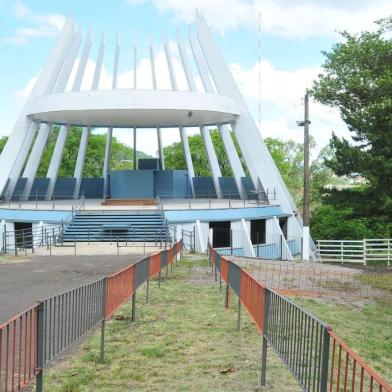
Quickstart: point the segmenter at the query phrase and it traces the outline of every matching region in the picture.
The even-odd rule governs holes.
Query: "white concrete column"
[[[204,242],[203,236],[203,232],[201,227],[201,223],[200,220],[196,220],[196,250],[199,252],[205,252],[206,250],[206,246]]]
[[[302,247],[302,259],[305,261],[309,261],[310,259],[310,233],[309,226],[303,226],[303,230]]]
[[[55,146],[47,173],[46,177],[50,179],[45,197],[46,200],[51,200],[57,179],[58,171],[60,166],[69,129],[69,125],[61,126],[58,135]]]
[[[164,41],[164,47],[167,61],[171,83],[172,90],[178,90],[177,85],[177,83],[173,66],[172,59],[169,42],[168,41],[167,36],[165,36]]]
[[[104,166],[103,170],[104,186],[104,198],[106,198],[108,194],[108,176],[110,169],[110,163],[111,151],[112,141],[113,127],[107,128],[107,137],[105,151]],[[120,50],[119,36],[117,33],[116,41],[116,45],[114,62],[113,73],[112,89],[117,89],[118,71],[119,60]]]
[[[194,188],[193,179],[195,177],[193,164],[189,144],[187,132],[186,128],[182,127],[179,128],[180,132],[181,142],[182,142],[184,155],[187,167],[190,183],[193,198],[194,196],[195,198],[195,192]]]
[[[245,173],[244,171],[239,157],[229,129],[227,125],[218,124],[218,128],[224,145],[225,150],[231,166],[238,191],[242,199],[246,199],[246,196],[244,188],[242,184],[242,177],[245,177]]]
[[[133,169],[136,170],[137,170],[137,129],[135,126],[133,129],[133,150],[134,148],[133,155]]]
[[[37,129],[37,124],[27,117],[31,104],[34,102],[35,98],[44,94],[52,89],[56,81],[62,65],[71,40],[74,33],[74,23],[71,18],[68,18],[65,23],[53,48],[51,51],[47,61],[40,73],[34,86],[21,112],[9,137],[0,157],[0,194],[2,194],[8,181],[8,189],[7,194],[12,194],[24,164],[29,151]]]
[[[249,230],[247,225],[245,219],[241,219],[241,223],[242,229],[244,236],[244,244],[249,251],[249,256],[248,254],[245,256],[250,257],[256,257],[253,245],[251,239]]]
[[[259,130],[251,114],[229,69],[224,60],[220,50],[215,42],[204,18],[197,12],[196,20],[196,24],[198,35],[198,39],[209,69],[219,93],[225,95],[232,97],[236,102],[240,115],[237,119],[233,128],[254,184],[256,189],[258,178],[262,183],[264,188],[272,189],[276,189],[277,202],[281,205],[284,212],[291,214],[297,209],[293,200],[287,189],[281,176],[262,138]],[[302,236],[302,230],[298,222],[293,227],[296,236]]]
[[[63,125],[60,129],[47,173],[47,178],[49,178],[49,182],[45,198],[47,200],[51,200],[57,179],[58,172],[61,162],[65,146],[69,128],[69,125]],[[79,29],[75,36],[68,56],[63,66],[63,68],[56,86],[53,93],[60,93],[65,91],[81,42],[81,30]]]
[[[133,85],[134,89],[137,89],[137,47],[135,43],[133,50],[134,54],[134,83]]]
[[[30,125],[24,141],[20,150],[18,154],[16,154],[16,159],[13,167],[10,174],[10,180],[7,189],[6,196],[6,200],[10,200],[14,191],[16,185],[19,177],[21,173],[30,149],[38,129],[40,125],[39,122],[33,121]]]
[[[111,151],[112,139],[113,128],[111,127],[107,129],[107,134],[105,150],[104,165],[103,170],[104,186],[104,190],[103,197],[105,198],[109,195],[107,194],[108,190],[108,175],[110,168],[110,155]]]
[[[85,161],[87,151],[87,147],[90,134],[90,127],[84,127],[82,131],[81,139],[74,173],[74,178],[76,178],[75,190],[74,191],[74,199],[78,199],[80,190],[81,183]]]
[[[52,129],[52,124],[42,123],[40,126],[35,142],[22,176],[23,177],[27,178],[26,184],[22,193],[22,199],[27,200],[30,194],[33,184],[42,156],[44,149],[48,139],[50,133]]]
[[[219,177],[223,177],[222,176],[220,168],[210,134],[210,130],[206,127],[202,126],[200,129],[204,143],[207,154],[209,164],[211,172],[217,197],[219,198],[223,198],[223,193],[222,193],[219,181]]]
[[[6,224],[6,223],[4,219],[0,222],[0,251],[4,250],[3,249],[4,243],[4,235]]]
[[[152,79],[153,90],[157,89],[157,82],[155,66],[155,58],[153,45],[152,40],[150,37],[149,44],[149,48],[150,60]]]
[[[204,59],[197,41],[190,30],[189,35],[189,40],[193,55],[197,65],[199,72],[204,88],[207,93],[215,93],[215,90],[211,81],[208,70],[207,66]]]
[[[87,63],[91,49],[92,44],[91,35],[92,35],[91,28],[89,28],[86,38],[84,47],[81,56],[77,72],[74,81],[72,89],[72,91],[80,91],[82,83],[86,68]]]
[[[90,127],[84,127],[82,133],[75,169],[74,176],[76,179],[74,194],[74,199],[77,199],[79,196],[80,188],[86,156],[89,137],[90,137],[91,129]],[[105,46],[104,35],[102,34],[99,47],[98,52],[91,90],[97,90],[99,86],[100,77],[102,68]],[[74,88],[80,88],[80,84],[76,84],[76,78]],[[84,50],[82,57],[81,64],[84,60],[85,52]],[[89,32],[89,38],[91,41],[91,35]],[[88,60],[88,53],[86,56]],[[88,52],[91,50],[88,48]]]
[[[159,158],[161,163],[162,169],[163,170],[165,170],[165,166],[163,149],[161,133],[161,127],[160,129],[158,126],[157,131],[158,148]]]
[[[178,29],[177,36],[177,43],[182,63],[186,77],[188,85],[189,90],[192,91],[197,91],[196,86],[191,67],[187,53],[183,43],[182,38],[180,34],[180,31]]]

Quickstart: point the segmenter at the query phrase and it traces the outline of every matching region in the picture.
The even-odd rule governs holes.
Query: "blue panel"
[[[0,196],[1,199],[4,199],[6,197],[7,193],[8,183],[9,185],[10,179],[8,178],[3,190],[3,192]]]
[[[30,210],[15,209],[17,210],[7,209],[0,209],[0,220],[12,221],[21,222],[38,222],[42,221],[50,223],[59,223],[63,220],[64,221],[72,214],[68,211],[58,211],[48,210],[44,211]]]
[[[46,195],[47,190],[50,180],[49,178],[35,178],[33,184],[28,200],[44,200]]]
[[[76,178],[57,178],[53,194],[53,199],[73,199],[75,186],[76,184]]]
[[[148,278],[149,277],[150,263],[150,258],[148,257],[138,261],[135,265],[135,289],[139,288]]]
[[[79,195],[80,196],[84,195],[85,198],[89,198],[91,199],[98,198],[102,198],[103,196],[104,179],[102,178],[82,178],[81,183]]]
[[[288,240],[287,243],[288,246],[292,255],[295,256],[297,256],[301,254],[300,243],[300,241],[292,240]]]
[[[196,177],[192,179],[194,180],[193,181],[195,193],[195,197],[204,198],[216,198],[216,193],[213,180],[212,177]]]
[[[234,208],[221,209],[179,210],[171,210],[165,211],[165,216],[170,223],[181,222],[194,222],[198,220],[205,222],[216,221],[222,221],[248,219],[264,219],[271,218],[274,216],[280,217],[281,216],[289,216],[285,214],[280,206],[264,206],[262,207]]]
[[[246,193],[248,199],[256,200],[257,198],[257,194],[252,180],[251,177],[242,177],[241,180],[242,180],[242,184]]]
[[[141,170],[160,170],[161,168],[160,160],[155,158],[151,159],[143,158],[145,159],[138,159],[138,169]]]
[[[235,292],[238,296],[240,296],[241,278],[241,268],[237,265],[232,262],[229,263],[228,278],[228,282],[230,286]]]
[[[187,170],[165,170],[161,171],[154,171],[154,180],[155,196],[158,196],[163,199],[174,198],[186,198],[191,197],[191,192],[188,173]]]
[[[154,172],[151,170],[121,170],[119,171],[112,171],[109,178],[110,184],[110,197],[116,199],[148,198],[154,198]]]
[[[276,244],[265,244],[261,245],[256,245],[254,246],[254,250],[256,257],[262,258],[265,259],[273,259],[273,260],[282,258],[281,257],[280,246]]]
[[[224,198],[233,199],[239,199],[240,197],[234,177],[221,177],[220,176],[219,181],[223,195]]]
[[[18,178],[16,185],[13,192],[11,200],[16,201],[14,200],[19,200],[21,195],[22,195],[24,189],[27,181],[27,178],[19,177],[21,178]]]

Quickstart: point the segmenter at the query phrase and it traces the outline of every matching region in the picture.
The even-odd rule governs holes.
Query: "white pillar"
[[[171,83],[172,90],[177,90],[177,83],[173,66],[171,54],[170,47],[167,37],[168,36],[165,36],[164,41],[164,47],[167,61]]]
[[[78,68],[73,85],[72,90],[73,91],[80,91],[80,90],[85,72],[87,63],[91,49],[92,44],[91,37],[91,28],[89,28],[86,38],[84,47],[81,56]]]
[[[69,128],[69,125],[63,126],[60,129],[56,142],[56,143],[49,166],[46,177],[49,178],[49,182],[45,198],[47,200],[51,200],[57,179],[58,172],[61,162],[65,146]],[[60,93],[65,91],[80,45],[81,39],[81,30],[79,29],[75,36],[68,56],[63,66],[63,68],[56,86],[53,93]]]
[[[137,47],[135,43],[134,48],[134,89],[137,89]]]
[[[38,170],[42,155],[50,133],[52,129],[52,124],[42,123],[40,126],[37,137],[25,168],[22,177],[27,178],[26,184],[22,193],[22,199],[27,200],[30,194],[37,171]]]
[[[82,131],[81,139],[79,149],[74,173],[74,177],[76,180],[74,194],[74,199],[78,199],[79,196],[81,183],[85,161],[87,149],[88,141],[90,134],[90,127],[84,127]]]
[[[211,81],[208,70],[207,66],[204,59],[197,41],[196,40],[191,31],[189,33],[189,40],[193,55],[197,65],[202,81],[204,88],[207,93],[215,93],[215,90]]]
[[[244,236],[244,245],[246,245],[246,249],[243,250],[249,249],[249,255],[246,254],[245,256],[252,257],[256,257],[253,245],[251,239],[249,230],[246,223],[245,219],[241,219],[241,223],[242,229]]]
[[[108,186],[108,175],[110,168],[110,156],[112,140],[112,136],[113,128],[111,127],[107,129],[107,134],[105,150],[104,165],[103,169],[104,187],[104,191],[103,196],[105,199],[108,195],[107,196]]]
[[[9,200],[11,199],[13,193],[19,177],[21,173],[31,146],[32,144],[38,129],[40,125],[39,122],[33,121],[30,125],[24,141],[21,148],[18,153],[13,167],[10,174],[10,180],[7,189],[7,194],[6,199]]]
[[[47,200],[51,200],[57,179],[58,172],[61,162],[68,133],[69,125],[61,126],[58,135],[55,146],[47,173],[46,177],[49,178],[49,182],[45,198]]]
[[[195,192],[194,188],[193,179],[195,177],[194,170],[189,143],[186,128],[182,127],[179,128],[180,132],[180,135],[183,147],[184,155],[188,171],[189,179],[193,198],[194,196],[195,198]]]
[[[223,198],[223,193],[222,193],[219,181],[219,177],[223,177],[222,176],[220,168],[211,138],[210,131],[207,127],[202,126],[200,128],[204,143],[207,154],[209,164],[211,172],[217,197],[219,198]]]
[[[224,146],[225,150],[231,166],[238,191],[242,199],[246,199],[246,195],[242,183],[242,177],[245,177],[245,173],[244,171],[239,157],[231,135],[228,126],[226,125],[219,124],[218,127]]]
[[[113,127],[107,128],[107,137],[105,151],[104,166],[103,170],[104,186],[104,198],[106,198],[108,194],[108,176],[110,169],[110,163],[111,151],[112,141]],[[120,50],[119,36],[117,33],[116,41],[116,45],[114,62],[113,73],[112,89],[116,89],[117,87],[118,73],[118,69]]]
[[[183,43],[179,30],[178,29],[177,38],[177,43],[182,63],[186,77],[188,85],[190,91],[197,91],[196,86],[191,67],[188,56]]]
[[[197,251],[201,252],[205,252],[206,251],[206,247],[203,238],[203,234],[200,220],[196,220],[196,246]]]
[[[159,158],[161,163],[162,169],[163,170],[165,170],[165,166],[163,149],[161,133],[161,130],[159,126],[157,129],[158,151],[159,155]]]
[[[310,245],[310,233],[309,226],[303,226],[303,230],[302,247],[302,259],[305,261],[309,261],[310,259],[310,248],[309,243]]]
[[[52,89],[56,81],[65,57],[70,42],[74,33],[74,23],[69,17],[65,23],[57,40],[49,56],[47,61],[39,75],[35,84],[19,116],[4,148],[0,157],[0,194],[2,194],[8,181],[8,194],[12,194],[34,138],[37,126],[31,119],[27,117],[30,107],[36,97],[40,96]]]
[[[76,179],[74,194],[74,199],[77,199],[79,197],[80,189],[87,150],[88,142],[91,131],[91,127],[84,127],[82,133],[75,169],[74,176]],[[104,35],[102,34],[95,67],[91,89],[93,90],[97,90],[99,86],[100,77],[102,68],[103,59],[105,48]],[[74,84],[74,88],[80,87],[80,83],[79,86],[75,85]],[[84,58],[84,51],[83,53],[81,63]],[[91,36],[89,33],[89,37],[91,40]]]

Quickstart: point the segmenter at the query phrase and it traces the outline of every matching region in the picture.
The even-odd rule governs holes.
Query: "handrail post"
[[[331,329],[327,326],[324,326],[323,331],[323,348],[322,352],[321,369],[320,391],[321,392],[327,392],[328,382],[328,375],[329,357],[330,337],[329,333]]]
[[[132,302],[131,317],[131,321],[132,323],[135,322],[136,318],[136,288],[134,292],[132,295]]]
[[[99,361],[100,363],[104,363],[105,348],[105,330],[106,308],[106,298],[107,278],[105,277],[104,276],[102,284],[101,305],[101,329],[100,350],[100,357]]]
[[[266,377],[267,357],[267,351],[268,347],[267,343],[269,316],[270,294],[270,293],[269,289],[265,288],[264,301],[263,333],[262,338],[262,357],[261,380],[261,386],[265,386],[266,384]]]
[[[43,376],[44,354],[44,302],[41,301],[38,306],[37,313],[36,325],[37,335],[37,359],[36,380],[36,392],[43,392]]]

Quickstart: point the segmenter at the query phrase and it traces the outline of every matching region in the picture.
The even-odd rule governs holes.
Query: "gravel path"
[[[101,256],[36,256],[29,258],[22,258],[0,259],[0,323],[4,322],[13,316],[23,311],[38,300],[93,281],[104,275],[113,273],[125,266],[133,263],[143,257],[143,255],[134,254],[130,255],[114,256],[109,255]]]

